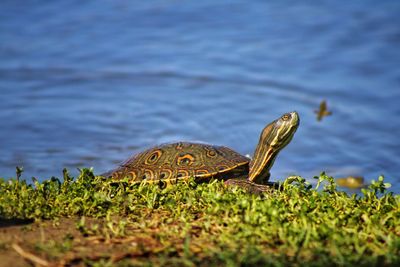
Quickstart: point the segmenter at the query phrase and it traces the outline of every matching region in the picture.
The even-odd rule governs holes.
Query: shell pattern
[[[238,153],[227,147],[210,145],[199,143],[180,142],[178,143],[166,144],[154,147],[137,154],[127,160],[114,170],[105,175],[117,180],[127,177],[134,182],[149,181],[147,182],[166,181],[172,184],[178,180],[194,177],[197,182],[205,182],[213,178],[227,180],[225,179],[247,177],[249,169],[249,163],[250,159]]]

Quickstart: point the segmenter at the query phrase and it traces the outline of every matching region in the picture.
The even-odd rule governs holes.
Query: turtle
[[[243,188],[251,192],[261,192],[269,190],[274,183],[269,182],[270,170],[278,154],[292,139],[299,125],[300,120],[298,112],[294,111],[284,114],[264,127],[261,133],[260,138],[252,159],[242,155],[230,148],[223,146],[212,145],[203,143],[187,142],[179,142],[159,145],[134,155],[114,169],[101,175],[114,180],[120,180],[124,178],[133,183],[157,183],[163,187],[170,184],[174,184],[181,180],[187,180],[193,177],[196,183],[207,182],[213,179],[224,180],[226,185],[235,185]]]

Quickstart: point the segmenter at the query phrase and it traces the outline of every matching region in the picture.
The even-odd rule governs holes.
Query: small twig
[[[21,256],[25,259],[30,261],[36,264],[43,266],[49,266],[49,262],[43,259],[42,259],[35,255],[31,253],[24,251],[18,244],[14,243],[13,245],[12,243],[12,248]]]
[[[17,165],[16,170],[16,179],[18,183],[23,172],[23,167],[18,167]]]

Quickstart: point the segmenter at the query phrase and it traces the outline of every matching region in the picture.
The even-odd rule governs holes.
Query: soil
[[[106,238],[100,235],[94,235],[86,236],[79,231],[76,226],[79,219],[75,218],[62,218],[57,220],[37,222],[26,220],[0,220],[0,267],[12,266],[16,267],[35,266],[84,266],[89,261],[97,261],[103,259],[108,262],[114,263],[119,261],[129,259],[134,265],[135,259],[142,263],[153,256],[148,251],[158,251],[162,250],[161,245],[157,240],[149,235],[144,236],[139,233],[128,237],[118,238]],[[87,219],[87,223],[93,223],[100,224],[105,222],[100,219]]]

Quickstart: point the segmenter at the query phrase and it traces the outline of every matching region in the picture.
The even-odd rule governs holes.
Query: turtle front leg
[[[270,174],[271,173],[267,170],[263,172],[262,175],[257,176],[254,180],[250,181],[250,180],[247,181],[252,182],[259,185],[268,185],[272,182],[269,182]]]
[[[263,184],[258,184],[248,180],[244,179],[230,179],[223,183],[227,186],[236,186],[245,189],[247,192],[255,194],[260,194],[264,192],[270,192],[276,189],[279,189],[279,183],[273,182],[267,182]]]

